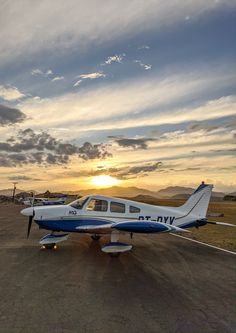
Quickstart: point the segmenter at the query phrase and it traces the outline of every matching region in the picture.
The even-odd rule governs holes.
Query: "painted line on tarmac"
[[[224,252],[225,252],[236,255],[236,252],[227,250],[222,248],[218,247],[202,242],[195,240],[179,235],[171,233],[169,233],[173,236],[188,240],[189,241],[190,241],[204,245],[215,249],[220,250]]]

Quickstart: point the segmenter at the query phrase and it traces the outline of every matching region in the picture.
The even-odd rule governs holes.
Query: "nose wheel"
[[[43,247],[48,250],[52,250],[52,249],[56,248],[56,244],[54,243],[50,243],[52,244],[44,244]]]

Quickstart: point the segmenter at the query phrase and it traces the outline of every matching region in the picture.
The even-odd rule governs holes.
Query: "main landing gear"
[[[91,239],[95,241],[99,240],[101,237],[100,235],[95,234],[91,236]]]
[[[114,230],[111,234],[111,242],[107,244],[104,245],[101,250],[106,253],[107,253],[112,257],[118,257],[121,253],[129,251],[132,249],[132,245],[131,245],[124,243],[119,242],[119,232],[115,231]]]

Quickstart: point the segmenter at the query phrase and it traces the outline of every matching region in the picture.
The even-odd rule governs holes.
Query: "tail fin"
[[[184,213],[194,215],[198,218],[201,219],[206,218],[207,211],[212,191],[213,185],[205,184],[203,181],[202,183],[189,198],[180,208]]]

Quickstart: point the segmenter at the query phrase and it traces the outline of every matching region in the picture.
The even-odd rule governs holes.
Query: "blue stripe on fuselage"
[[[39,226],[41,228],[48,230],[58,231],[73,232],[81,232],[76,229],[77,227],[82,226],[93,225],[97,226],[111,223],[111,221],[105,220],[85,219],[81,219],[75,220],[71,219],[65,220],[66,219],[62,219],[60,220],[35,220],[35,221]]]

